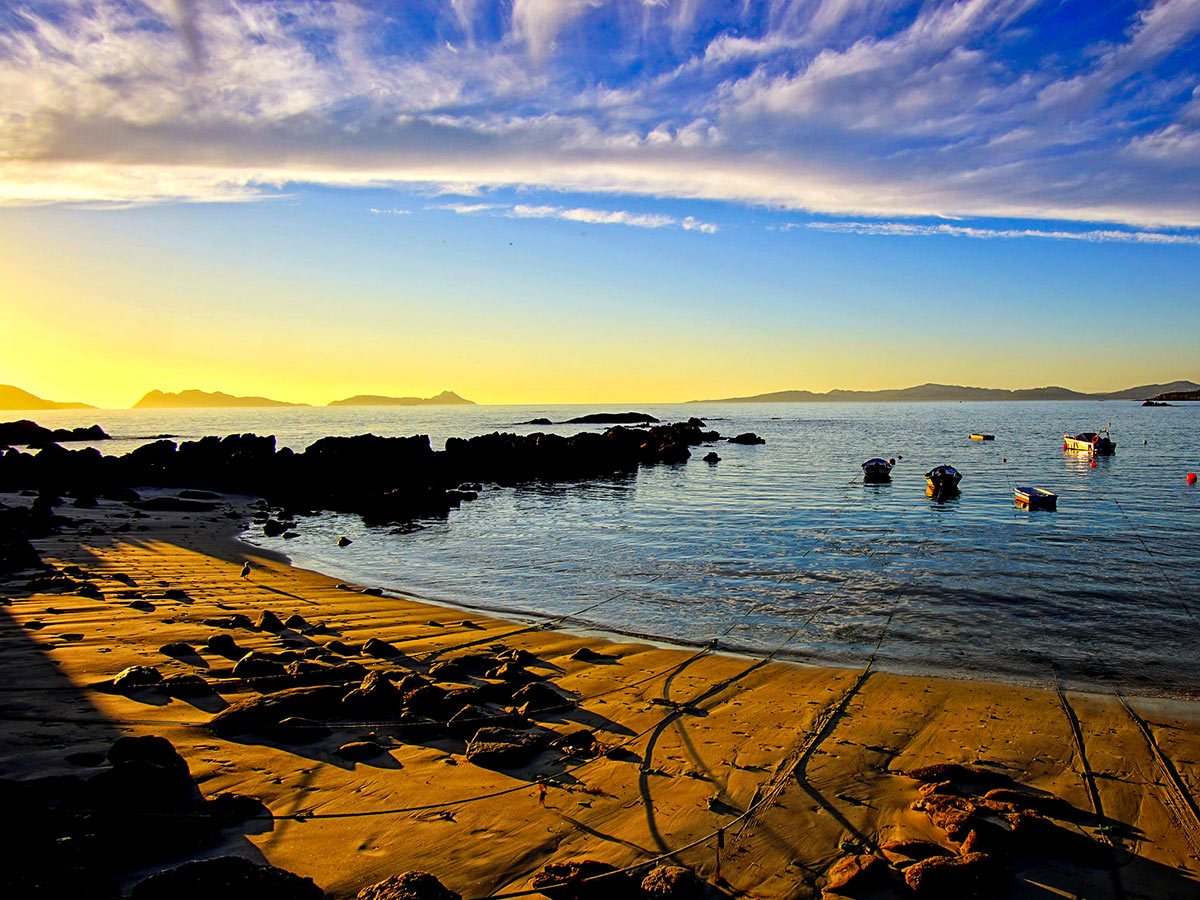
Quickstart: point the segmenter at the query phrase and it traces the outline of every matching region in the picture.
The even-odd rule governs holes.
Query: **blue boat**
[[[863,478],[864,483],[877,483],[890,481],[890,473],[895,463],[894,459],[871,458],[862,464]]]
[[[1052,492],[1043,489],[1024,487],[1014,487],[1015,503],[1031,510],[1055,510],[1057,505],[1057,495]]]

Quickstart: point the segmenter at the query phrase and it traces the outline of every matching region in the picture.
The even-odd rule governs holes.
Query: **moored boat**
[[[1055,510],[1057,505],[1057,495],[1052,492],[1043,489],[1024,487],[1014,487],[1014,494],[1016,503],[1031,510]]]
[[[948,465],[938,465],[925,474],[929,493],[934,496],[951,494],[957,492],[962,475],[953,467]]]
[[[863,482],[885,482],[890,481],[890,473],[895,463],[894,459],[871,458],[862,464]]]
[[[1106,428],[1100,432],[1084,432],[1073,435],[1064,433],[1064,449],[1095,454],[1111,454],[1115,452],[1116,444],[1110,438]]]
[[[990,441],[995,439],[995,435],[986,433],[973,433],[969,435],[970,440],[983,441]]]

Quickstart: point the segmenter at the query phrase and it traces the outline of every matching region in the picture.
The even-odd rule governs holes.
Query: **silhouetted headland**
[[[152,390],[133,405],[134,409],[232,408],[265,407],[303,407],[309,404],[285,402],[257,396],[236,396],[221,392],[207,392],[193,389],[175,393]]]
[[[929,383],[907,388],[872,391],[843,390],[837,389],[822,393],[800,390],[789,390],[746,396],[708,400],[688,401],[694,403],[814,402],[856,401],[861,402],[1018,401],[1121,400],[1165,399],[1154,395],[1163,392],[1185,391],[1194,392],[1200,391],[1200,384],[1187,381],[1178,381],[1165,384],[1148,384],[1113,392],[1085,393],[1058,386],[1013,390],[974,387]]]
[[[12,385],[0,385],[0,409],[9,410],[46,410],[69,409],[95,409],[91,405],[79,402],[63,402],[47,400]]]
[[[474,401],[468,400],[451,391],[444,391],[436,395],[428,398],[410,397],[395,397],[376,395],[357,395],[346,399],[329,402],[328,406],[409,406],[432,405],[475,405]]]

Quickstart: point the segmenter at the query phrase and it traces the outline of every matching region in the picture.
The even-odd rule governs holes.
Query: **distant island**
[[[1150,398],[1147,402],[1158,402],[1162,405],[1169,405],[1169,401],[1200,401],[1200,389],[1195,390],[1190,390],[1170,391],[1162,393]]]
[[[79,402],[62,402],[47,400],[11,385],[0,385],[0,409],[7,410],[47,410],[70,409],[95,409],[96,407]]]
[[[239,397],[221,392],[208,392],[197,390],[187,390],[175,393],[152,390],[131,407],[137,409],[222,408],[247,407],[301,407],[309,405],[274,400],[262,397],[252,396]]]
[[[327,406],[407,406],[430,405],[475,405],[474,401],[466,400],[452,391],[444,391],[439,394],[430,398],[408,397],[392,397],[376,395],[357,395],[346,399],[330,402]]]
[[[1058,401],[1081,400],[1112,400],[1181,399],[1174,392],[1200,392],[1200,385],[1183,380],[1166,384],[1143,385],[1109,393],[1084,393],[1056,386],[1017,390],[994,389],[930,383],[908,388],[873,391],[832,390],[822,394],[798,389],[743,397],[690,401],[694,403],[823,402],[836,401],[882,402],[951,401],[1003,401],[1026,400]]]

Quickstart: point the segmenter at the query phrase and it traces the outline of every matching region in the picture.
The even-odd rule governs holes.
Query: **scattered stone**
[[[254,626],[251,620],[246,616],[242,614],[234,614],[226,617],[208,618],[203,620],[203,624],[211,627],[232,629],[237,628],[252,630]]]
[[[263,532],[266,537],[276,537],[282,535],[287,529],[285,525],[277,520],[273,519],[268,519],[263,526]]]
[[[569,659],[579,661],[596,661],[610,658],[602,654],[596,652],[590,648],[585,646],[578,649],[568,657]]]
[[[348,644],[338,639],[330,641],[325,645],[326,649],[343,656],[356,656],[362,654],[362,645],[354,644]]]
[[[468,744],[466,751],[467,759],[476,765],[486,768],[511,768],[521,766],[535,758],[542,749],[543,743],[541,739],[533,735],[512,729],[497,727],[486,727],[478,730]]]
[[[322,686],[293,688],[268,694],[236,703],[217,714],[209,722],[210,731],[219,736],[241,734],[273,728],[286,718],[296,716],[319,719],[336,715],[340,710],[340,704],[345,688],[337,685]]]
[[[186,642],[179,641],[177,642],[170,642],[161,646],[159,652],[167,656],[175,658],[196,655],[196,650],[192,645]]]
[[[535,681],[537,677],[518,664],[507,662],[485,673],[486,678],[511,682],[522,683]]]
[[[466,673],[462,667],[453,661],[438,662],[429,668],[429,676],[435,680],[444,681],[457,681],[466,677]]]
[[[461,895],[444,887],[436,877],[427,873],[413,871],[390,877],[370,887],[364,889],[358,893],[357,900],[462,900]]]
[[[268,610],[264,610],[259,616],[254,626],[259,630],[275,633],[284,629],[284,625],[277,615]]]
[[[207,696],[214,693],[210,685],[201,677],[195,674],[180,674],[165,676],[159,684],[159,689],[169,696],[178,697]]]
[[[312,627],[303,616],[296,614],[292,614],[283,623],[285,627],[294,631],[300,632],[309,631]]]
[[[163,680],[161,674],[157,668],[148,666],[132,666],[123,670],[113,678],[112,684],[115,689],[122,691],[157,685]]]
[[[639,889],[638,883],[626,873],[620,873],[613,865],[593,860],[582,860],[565,863],[552,863],[545,866],[533,876],[531,887],[554,900],[612,900],[616,898],[635,896]]]
[[[351,760],[365,760],[377,757],[386,752],[382,746],[372,741],[353,741],[342,745],[334,752],[340,757]]]
[[[252,678],[278,676],[286,674],[285,665],[257,651],[251,651],[239,659],[233,669],[233,675],[237,678]]]
[[[885,851],[917,860],[921,860],[939,856],[947,856],[954,855],[951,851],[937,843],[930,841],[915,839],[902,839],[889,842],[883,845],[881,849]]]
[[[564,709],[575,706],[575,702],[542,683],[536,682],[526,685],[512,695],[513,704],[522,707],[521,713],[526,716],[530,712]]]
[[[444,711],[445,691],[433,685],[424,685],[404,694],[403,701],[405,708],[412,713],[437,717],[441,717]]]
[[[153,604],[145,600],[135,600],[128,603],[126,607],[142,612],[153,612],[156,608]]]
[[[136,587],[136,583],[132,577],[124,573],[112,573],[107,576],[112,580],[117,581],[129,587]]]
[[[346,694],[342,699],[342,705],[350,712],[366,716],[377,715],[391,715],[399,712],[403,704],[401,692],[391,681],[376,672],[372,671],[367,673],[360,686]]]
[[[361,589],[361,593],[372,596],[383,596],[383,589],[376,587],[369,587]]]
[[[581,728],[564,735],[553,742],[553,746],[570,755],[589,757],[595,755],[600,746],[591,730],[586,728]]]
[[[375,638],[370,638],[363,644],[362,651],[364,654],[374,656],[380,658],[392,658],[401,655],[401,651],[391,644]]]
[[[691,870],[680,866],[664,865],[652,869],[643,879],[640,886],[643,895],[650,900],[701,900],[706,890],[706,884]]]
[[[747,432],[727,439],[729,443],[748,445],[760,445],[766,443],[764,439],[752,432]]]
[[[245,655],[246,651],[238,646],[233,636],[226,633],[218,633],[209,637],[206,641],[206,646],[210,651],[234,660],[239,660]]]
[[[950,900],[963,900],[995,893],[1004,872],[994,859],[983,853],[971,853],[958,857],[933,857],[916,863],[906,869],[904,874],[905,880],[917,897]]]
[[[163,595],[164,599],[179,600],[186,600],[190,598],[185,590],[176,588],[164,590]]]
[[[211,900],[215,897],[227,900],[322,900],[324,893],[312,880],[269,865],[254,863],[240,857],[225,856],[216,858],[189,862],[153,875],[135,885],[129,895],[129,900]]]
[[[80,596],[95,600],[103,600],[103,594],[100,588],[94,584],[89,582],[85,582],[74,592]]]
[[[714,451],[711,451],[702,458],[704,462],[711,464],[717,463],[721,461],[721,457]]]

